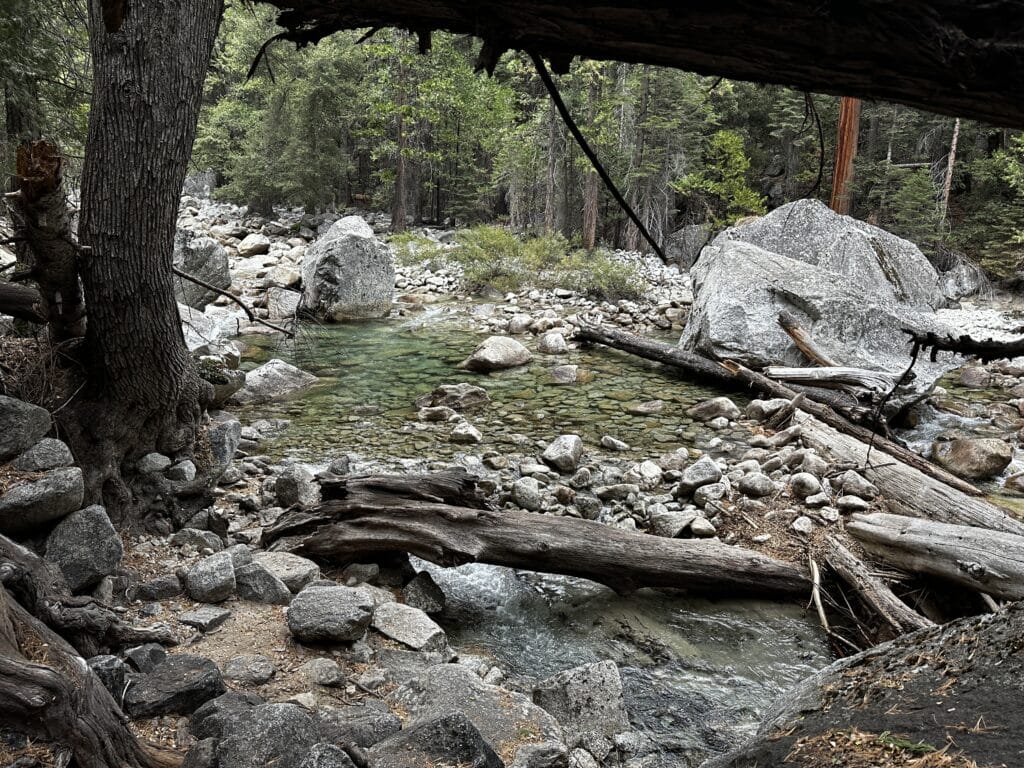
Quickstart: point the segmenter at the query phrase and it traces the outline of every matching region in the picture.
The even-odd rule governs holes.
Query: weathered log
[[[625,594],[643,587],[675,588],[693,594],[726,597],[749,595],[781,597],[809,592],[810,584],[798,566],[716,541],[671,539],[620,530],[591,521],[516,511],[494,511],[476,506],[460,506],[431,498],[432,493],[403,494],[402,489],[427,478],[377,476],[335,483],[334,494],[341,497],[311,510],[291,509],[264,532],[263,546],[336,562],[352,562],[401,550],[446,567],[475,562],[587,578]]]
[[[1001,359],[1011,359],[1024,356],[1024,339],[998,341],[991,339],[977,340],[966,334],[955,338],[951,335],[940,336],[932,332],[923,333],[910,329],[903,329],[903,333],[907,334],[917,346],[926,351],[931,350],[932,359],[940,351],[948,351],[965,356],[976,357],[985,362]],[[1020,333],[1023,329],[1018,328],[1015,332]]]
[[[866,515],[854,515],[845,528],[870,554],[903,571],[924,574],[948,580],[999,598],[1018,600],[1024,598],[1024,536],[965,525],[955,525],[899,515],[877,513]]]
[[[748,388],[767,396],[791,400],[801,391],[807,398],[802,409],[835,429],[865,443],[872,441],[874,445],[923,473],[968,495],[981,496],[982,492],[970,484],[926,460],[912,451],[853,422],[862,420],[869,415],[868,409],[837,408],[813,398],[841,397],[836,393],[818,388],[790,387],[772,380],[733,361],[714,362],[682,351],[674,347],[621,331],[586,327],[577,330],[577,339],[599,343],[672,366],[702,381],[709,381],[727,386]]]
[[[864,394],[871,396],[887,393],[892,390],[896,383],[896,378],[883,372],[853,367],[795,367],[771,366],[764,369],[764,374],[770,379],[784,381],[788,384],[802,384],[825,388],[838,388],[856,395]]]
[[[856,593],[863,603],[871,609],[889,625],[897,634],[901,634],[934,625],[932,621],[916,612],[897,597],[883,580],[874,575],[863,561],[858,558],[834,536],[828,536],[826,540],[826,559],[829,565],[850,588]]]
[[[30,287],[10,282],[0,282],[0,313],[5,315],[39,324],[45,324],[47,320],[42,297],[38,291]]]
[[[124,623],[113,609],[89,596],[72,596],[63,576],[55,566],[9,538],[0,534],[0,585],[8,590],[26,610],[62,636],[83,656],[88,657],[123,647],[151,642],[169,645],[178,643],[168,626],[158,624],[152,627],[136,627]]]
[[[967,494],[953,484],[935,481],[934,474],[930,476],[904,461],[902,456],[895,456],[881,440],[876,440],[873,446],[834,429],[805,412],[799,410],[794,416],[795,423],[800,424],[804,443],[840,463],[851,463],[857,465],[861,474],[879,488],[890,511],[897,514],[931,519],[952,524],[974,526],[1024,536],[1024,525],[990,502]]]
[[[1024,65],[1014,32],[1024,26],[1024,10],[1017,0],[981,3],[946,0],[850,0],[841,4],[814,5],[783,0],[754,3],[726,0],[709,4],[650,0],[640,3],[611,3],[577,0],[558,2],[481,2],[405,0],[265,0],[282,10],[278,22],[286,31],[283,36],[302,44],[314,43],[336,30],[395,26],[419,31],[441,30],[483,37],[488,49],[536,51],[553,58],[564,72],[573,56],[671,66],[704,74],[796,86],[802,90],[906,103],[928,110],[1000,124],[1024,125]]]
[[[814,364],[823,367],[831,367],[839,365],[822,350],[817,345],[806,330],[799,323],[797,317],[787,310],[783,310],[778,316],[777,321],[782,328],[790,337],[798,349]]]
[[[82,768],[161,768],[181,765],[181,756],[144,747],[131,732],[127,719],[113,698],[74,649],[57,634],[12,599],[7,590],[0,586],[0,722],[4,727],[29,736],[65,745],[71,750],[76,764]]]

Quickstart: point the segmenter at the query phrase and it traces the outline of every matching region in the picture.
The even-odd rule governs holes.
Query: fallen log
[[[751,389],[767,396],[792,400],[800,391],[806,395],[803,410],[835,429],[863,443],[873,442],[875,446],[923,473],[968,495],[981,496],[982,492],[970,484],[928,461],[912,451],[854,422],[863,420],[870,415],[869,409],[861,408],[854,412],[847,408],[839,407],[841,412],[835,411],[831,403],[817,401],[813,398],[827,399],[823,393],[838,398],[837,393],[814,388],[790,387],[772,380],[733,361],[714,362],[702,357],[684,352],[670,345],[652,341],[626,332],[602,328],[584,327],[577,331],[576,339],[599,343],[672,366],[700,380]]]
[[[809,333],[799,324],[799,320],[790,312],[785,310],[779,313],[777,321],[782,329],[789,335],[797,348],[814,364],[821,367],[834,367],[839,365],[822,350],[813,340]]]
[[[886,393],[892,390],[896,384],[896,378],[887,373],[854,367],[794,367],[773,366],[765,368],[764,373],[770,379],[825,388],[837,388],[850,392],[856,396],[862,395],[873,396]]]
[[[45,324],[47,319],[41,294],[33,288],[15,283],[5,282],[0,282],[0,313],[5,315],[39,324]]]
[[[620,530],[592,521],[517,511],[485,509],[476,496],[468,499],[474,506],[456,504],[460,495],[416,492],[415,485],[437,482],[431,478],[378,476],[335,481],[330,493],[337,497],[311,510],[291,509],[263,533],[263,547],[339,562],[354,562],[388,553],[406,552],[448,568],[474,562],[587,578],[625,594],[644,587],[672,588],[695,594],[722,597],[748,596],[783,597],[808,593],[811,584],[798,566],[716,541],[672,539]],[[474,483],[458,473],[441,473],[452,486],[459,484],[467,491]]]
[[[933,622],[915,611],[903,602],[881,579],[874,575],[863,561],[858,558],[834,536],[828,536],[826,540],[826,561],[837,574],[858,596],[865,605],[871,609],[891,627],[897,635],[932,626]]]
[[[935,474],[926,474],[890,451],[884,441],[876,440],[874,446],[831,428],[806,412],[798,411],[794,416],[794,422],[800,424],[804,443],[840,463],[851,463],[860,467],[859,472],[879,488],[890,512],[901,515],[931,519],[946,523],[972,526],[1024,536],[1024,524],[1009,516],[1006,512],[982,498],[969,495],[953,484],[934,481]]]
[[[867,515],[855,514],[846,526],[846,531],[856,538],[870,554],[903,571],[924,574],[948,580],[998,598],[1017,600],[1024,598],[1024,536],[964,525],[955,525],[899,515],[875,513]]]

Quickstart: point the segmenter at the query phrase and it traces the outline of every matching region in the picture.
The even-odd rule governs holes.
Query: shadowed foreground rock
[[[1024,716],[1020,705],[1024,692],[1024,603],[1015,603],[997,614],[968,618],[942,626],[915,632],[827,667],[773,704],[754,739],[735,751],[704,763],[703,768],[746,768],[783,764],[797,768],[825,765],[868,765],[854,760],[886,744],[897,752],[899,743],[931,745],[915,747],[919,754],[948,748],[949,765],[1010,766],[1024,765],[1024,742],[1020,737]]]

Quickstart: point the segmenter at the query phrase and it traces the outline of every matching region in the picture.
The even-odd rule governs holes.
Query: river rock
[[[52,419],[46,409],[0,394],[0,461],[5,461],[27,450],[40,441],[50,429]]]
[[[531,511],[539,511],[543,504],[543,499],[538,481],[532,477],[521,477],[513,483],[511,491],[511,497],[513,502],[522,508]]]
[[[612,660],[596,663],[588,664],[558,673],[535,686],[533,693],[533,701],[555,718],[562,727],[567,746],[584,748],[601,760],[613,747],[612,739],[615,735],[630,728],[624,702],[622,684],[617,665]]]
[[[932,460],[957,476],[967,479],[984,479],[998,475],[1008,466],[1013,456],[1013,449],[1006,441],[996,438],[964,438],[948,441],[938,441],[933,444],[932,453]]]
[[[578,365],[572,364],[553,367],[550,372],[552,383],[559,385],[567,385],[576,384],[580,379],[580,370]]]
[[[233,562],[230,554],[226,552],[218,552],[199,561],[188,570],[185,581],[185,587],[189,597],[198,602],[211,603],[223,602],[234,594],[236,586]]]
[[[528,349],[515,339],[502,336],[491,336],[478,345],[471,354],[460,366],[472,370],[482,372],[488,372],[516,367],[528,364],[533,358]]]
[[[236,588],[239,598],[258,603],[287,605],[292,600],[292,593],[284,583],[261,563],[254,562],[235,567]]]
[[[421,571],[407,584],[402,588],[402,599],[404,603],[419,609],[427,614],[440,613],[445,609],[446,598],[444,593],[428,571]]]
[[[192,231],[179,228],[176,233],[174,241],[173,264],[179,270],[206,283],[225,290],[231,285],[231,278],[227,251],[214,238],[196,235]],[[201,309],[218,297],[218,293],[175,274],[173,281],[176,300],[193,308]]]
[[[538,345],[538,349],[543,353],[548,354],[564,354],[568,352],[568,346],[564,337],[561,333],[555,332],[550,332],[543,335]]]
[[[372,618],[374,603],[372,596],[364,589],[339,586],[304,589],[293,599],[288,609],[287,622],[292,635],[301,643],[351,642],[362,637]]]
[[[483,442],[483,436],[479,430],[467,421],[460,421],[451,430],[449,434],[449,439],[451,443],[473,445]]]
[[[258,233],[252,233],[245,236],[237,247],[238,255],[243,258],[248,258],[253,256],[266,254],[270,251],[271,241],[266,235]]]
[[[389,711],[381,701],[369,700],[360,705],[341,707],[319,707],[316,712],[322,737],[332,743],[353,744],[363,748],[371,747],[399,731],[401,727],[401,720]]]
[[[703,456],[682,471],[682,475],[676,489],[677,495],[681,497],[688,496],[699,487],[718,482],[722,477],[722,470],[710,456]]]
[[[415,403],[419,408],[432,407],[443,407],[464,413],[478,411],[490,404],[491,400],[486,390],[480,387],[464,382],[456,384],[444,384],[439,386],[430,393],[417,399]]]
[[[395,278],[390,252],[386,246],[376,238],[371,228],[360,216],[348,216],[340,219],[308,248],[303,263],[303,305],[319,319],[338,322],[342,321],[383,317],[390,312]]]
[[[690,526],[694,519],[698,516],[696,511],[691,507],[689,511],[685,510],[670,510],[662,505],[652,505],[660,508],[656,509],[652,508],[648,509],[650,520],[649,532],[654,535],[671,538],[680,537]]]
[[[313,507],[320,501],[320,486],[315,482],[313,473],[303,465],[295,464],[285,469],[275,480],[274,489],[278,504],[285,509],[297,504],[303,507]]]
[[[543,452],[542,459],[549,465],[563,473],[574,472],[583,454],[583,442],[579,435],[569,434],[560,436],[551,442]]]
[[[849,470],[838,478],[838,486],[844,494],[857,496],[863,499],[872,500],[878,495],[879,489],[854,470]]]
[[[307,389],[317,382],[317,377],[279,359],[273,359],[247,373],[245,386],[231,397],[231,402],[242,404],[257,404],[269,402],[276,399],[294,395]]]
[[[724,396],[706,400],[688,409],[687,415],[696,420],[704,422],[723,417],[729,420],[734,420],[740,418],[741,412],[732,400]]]
[[[267,290],[267,308],[270,321],[293,319],[297,313],[301,303],[301,294],[296,291],[278,287],[272,287]],[[291,270],[297,275],[297,271]]]
[[[266,657],[258,654],[244,654],[229,659],[224,666],[224,677],[229,680],[240,683],[251,685],[262,685],[271,680],[277,672],[276,666]]]
[[[471,720],[463,713],[455,711],[420,719],[393,736],[371,748],[369,752],[374,768],[409,768],[413,766],[453,765],[481,768],[504,768],[505,764],[494,751]]]
[[[72,591],[77,592],[93,586],[104,577],[113,573],[120,564],[124,553],[122,541],[102,506],[93,505],[66,516],[55,528],[46,539],[45,558],[59,567]]]
[[[61,519],[81,507],[84,496],[84,483],[82,471],[77,467],[65,467],[47,471],[40,476],[30,476],[24,479],[14,481],[0,497],[0,532],[17,534],[32,530]]]
[[[371,626],[379,632],[418,651],[441,651],[447,646],[447,638],[444,630],[431,619],[422,610],[396,602],[387,602],[378,606],[374,612]]]
[[[709,538],[713,537],[717,534],[717,530],[714,524],[705,517],[697,516],[692,521],[690,525],[690,533],[695,538]]]
[[[132,682],[124,696],[124,707],[130,716],[137,719],[174,714],[189,715],[206,702],[223,694],[226,690],[217,666],[210,660],[196,655],[181,654],[168,657],[150,672],[133,676]]]
[[[292,593],[297,593],[310,583],[320,578],[321,571],[319,566],[309,559],[287,552],[256,552],[254,556],[254,561],[262,565],[272,574],[282,581]]]
[[[524,734],[530,734],[528,741],[549,745],[564,762],[565,746],[562,742],[561,730],[552,716],[521,694],[483,682],[471,668],[457,664],[439,664],[429,668],[404,684],[388,696],[388,704],[406,709],[412,721],[438,717],[454,712],[464,712],[483,737],[489,744],[502,745],[513,757],[523,749]]]
[[[717,359],[731,358],[756,369],[769,365],[803,365],[805,359],[776,320],[783,309],[793,313],[823,351],[846,365],[901,372],[909,362],[905,327],[945,335],[953,331],[937,319],[934,310],[944,306],[937,273],[915,245],[870,225],[834,213],[818,201],[801,200],[782,207],[757,220],[726,230],[705,248],[692,273],[696,300],[680,343],[683,348]],[[942,354],[937,362],[919,361],[912,400],[926,393],[941,374],[956,365],[952,355]],[[907,402],[894,397],[893,408]]]
[[[756,399],[751,401],[747,406],[745,410],[744,415],[749,419],[760,422],[764,421],[773,416],[790,402],[783,398],[774,398],[766,400]]]
[[[793,475],[790,480],[791,489],[794,496],[801,499],[805,499],[822,492],[821,484],[815,475],[805,472],[801,472]]]
[[[11,464],[12,468],[21,471],[35,472],[74,465],[74,459],[68,446],[61,441],[53,438],[43,438],[29,449],[19,455]]]
[[[224,734],[217,748],[218,768],[264,768],[268,766],[299,766],[320,738],[316,722],[313,716],[300,706],[288,703],[273,703],[260,705],[241,711],[226,722],[224,729]]]

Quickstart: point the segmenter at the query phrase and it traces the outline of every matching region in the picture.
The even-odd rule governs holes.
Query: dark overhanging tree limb
[[[1024,338],[1010,341],[977,340],[966,334],[956,337],[950,335],[940,336],[932,332],[923,333],[910,329],[902,329],[903,333],[907,334],[918,348],[924,350],[931,350],[931,360],[935,361],[938,351],[947,351],[966,356],[977,357],[983,362],[1001,359],[1010,359],[1024,356]]]
[[[295,332],[257,317],[250,307],[249,307],[237,297],[230,293],[196,277],[184,272],[176,267],[172,267],[172,271],[175,275],[227,298],[241,307],[251,322],[262,325],[271,329],[285,334],[289,338],[295,337]]]
[[[583,135],[564,102],[541,56],[535,52],[530,52],[531,59],[538,74],[563,120],[579,146],[613,197],[657,255],[664,263],[668,263],[668,257],[624,197]]]

